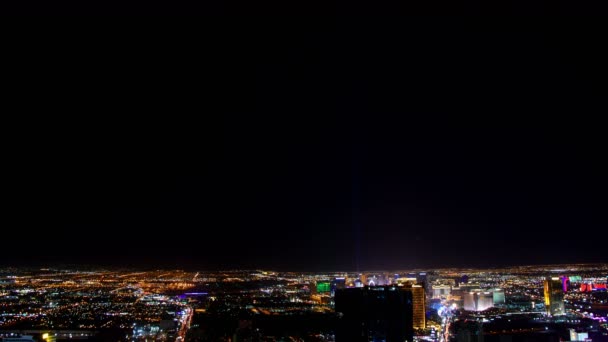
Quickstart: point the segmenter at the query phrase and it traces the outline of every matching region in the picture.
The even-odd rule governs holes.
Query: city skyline
[[[608,264],[588,265],[569,264],[560,266],[512,267],[486,270],[454,269],[388,272],[281,272],[265,270],[206,271],[64,268],[0,268],[0,337],[3,341],[42,342],[81,340],[105,342],[168,341],[214,342],[245,341],[252,342],[292,340],[303,342],[352,342],[374,340],[389,342],[465,342],[474,339],[496,342],[506,340],[561,341],[606,341],[608,337],[608,291]]]

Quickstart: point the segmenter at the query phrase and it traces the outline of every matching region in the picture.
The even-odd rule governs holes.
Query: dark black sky
[[[487,21],[397,18],[364,22],[336,18],[292,33],[279,26],[257,31],[239,30],[236,35],[204,30],[193,39],[155,32],[74,34],[58,40],[53,34],[17,44],[4,95],[18,119],[5,124],[4,154],[6,215],[3,225],[3,260],[9,264],[62,262],[212,268],[260,267],[304,270],[468,266],[576,262],[606,262],[607,219],[606,136],[601,117],[606,111],[606,55],[601,46],[601,32],[580,22],[561,23],[561,28],[537,24],[498,29]]]

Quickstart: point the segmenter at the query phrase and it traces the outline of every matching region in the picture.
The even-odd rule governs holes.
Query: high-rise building
[[[326,293],[330,292],[331,287],[330,282],[325,281],[323,282],[317,282],[316,285],[316,292],[319,293]]]
[[[426,329],[426,310],[425,289],[422,285],[416,284],[418,285],[412,285],[411,289],[412,291],[413,315],[413,329]]]
[[[346,278],[344,277],[336,277],[331,283],[332,287],[336,289],[341,289],[346,287]]]
[[[487,309],[491,308],[494,306],[493,297],[493,293],[491,292],[483,291],[485,292],[480,292],[478,293],[477,304],[477,311],[483,311]]]
[[[433,293],[432,291],[430,275],[426,272],[420,272],[417,276],[417,282],[424,287],[426,296],[430,299]]]
[[[463,294],[464,300],[464,309],[470,311],[483,311],[489,308],[493,307],[494,302],[493,297],[493,293],[480,290],[474,290],[476,291],[467,292]]]
[[[561,276],[560,279],[562,282],[563,291],[564,293],[567,292],[570,284],[569,278],[566,276]]]
[[[402,286],[406,289],[412,291],[413,301],[413,324],[415,329],[422,329],[426,328],[426,293],[425,289],[424,284],[417,283],[415,278],[399,278],[397,282],[398,286]]]
[[[464,310],[472,311],[476,311],[475,293],[473,292],[465,292],[463,296],[463,306]]]
[[[316,282],[312,282],[307,285],[309,289],[311,295],[317,294]]]
[[[504,290],[498,288],[492,290],[493,298],[494,305],[504,304],[505,302],[505,295]]]
[[[344,277],[336,277],[331,283],[331,294],[334,295],[337,289],[342,289],[346,287],[346,278]]]
[[[427,284],[428,282],[428,277],[426,272],[420,272],[416,277],[419,284]]]
[[[552,316],[565,314],[564,301],[564,295],[562,287],[562,282],[559,277],[547,277],[544,281],[544,298],[545,302],[546,314]]]
[[[437,286],[432,286],[433,296],[433,298],[439,298],[446,297],[450,294],[451,290],[452,287],[448,285],[435,285]]]
[[[413,302],[412,289],[396,286],[377,286],[373,287],[337,289],[335,296],[335,310],[339,316],[336,332],[336,342],[358,342],[377,341],[396,342],[413,341]]]
[[[416,284],[418,283],[416,279],[417,278],[413,278],[404,277],[397,279],[396,283],[402,285],[411,285]]]

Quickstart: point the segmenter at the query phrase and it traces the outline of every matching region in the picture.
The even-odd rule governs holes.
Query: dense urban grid
[[[369,341],[467,341],[608,341],[608,293],[606,289],[608,265],[579,265],[527,266],[498,269],[455,269],[309,273],[262,270],[240,270],[220,272],[196,272],[176,270],[134,270],[67,268],[49,268],[39,269],[5,268],[0,270],[0,338],[5,341],[66,341],[70,340],[113,341],[326,341],[348,342]]]

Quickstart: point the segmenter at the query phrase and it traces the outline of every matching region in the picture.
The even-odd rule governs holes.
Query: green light
[[[321,293],[326,292],[330,292],[330,283],[328,282],[318,282],[317,285],[317,292]]]

